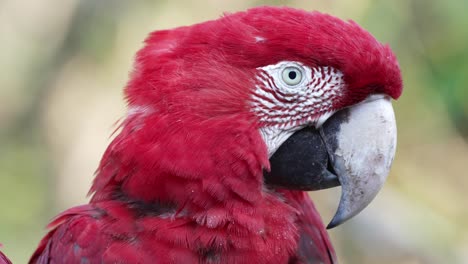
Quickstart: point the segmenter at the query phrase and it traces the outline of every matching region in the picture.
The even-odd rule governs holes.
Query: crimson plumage
[[[285,60],[299,62],[311,68],[329,66],[342,72],[346,85],[342,96],[332,103],[328,111],[335,111],[357,103],[373,93],[383,93],[397,99],[401,93],[401,78],[395,57],[389,48],[381,44],[354,22],[346,22],[325,14],[303,11],[289,8],[259,7],[192,26],[154,32],[147,39],[143,48],[137,53],[135,65],[125,91],[129,109],[120,131],[105,152],[90,192],[92,196],[89,204],[72,208],[57,216],[49,226],[50,230],[32,257],[29,263],[335,263],[336,256],[319,215],[305,192],[279,189],[265,186],[262,172],[270,168],[268,149],[258,129],[265,125],[252,110],[252,94],[257,82],[258,68]],[[310,113],[317,116],[323,112]]]

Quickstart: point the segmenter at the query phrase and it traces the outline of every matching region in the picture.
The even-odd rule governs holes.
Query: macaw
[[[325,227],[306,191],[342,186],[342,193],[336,214],[327,227],[335,227],[358,213],[372,201],[387,177],[395,153],[396,141],[396,126],[391,100],[399,97],[403,89],[399,65],[393,52],[353,21],[343,21],[330,15],[284,7],[257,7],[246,11],[225,15],[217,20],[151,33],[136,56],[134,67],[125,89],[128,111],[115,138],[104,153],[90,191],[90,202],[67,210],[56,217],[49,226],[50,230],[30,259],[32,263],[337,263],[336,256]]]

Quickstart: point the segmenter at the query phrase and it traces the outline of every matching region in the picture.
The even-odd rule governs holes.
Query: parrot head
[[[382,186],[389,171],[396,147],[396,129],[391,100],[399,97],[402,90],[400,70],[395,56],[389,47],[380,43],[353,21],[346,22],[329,15],[287,8],[261,7],[233,14],[228,14],[218,19],[191,26],[154,32],[146,39],[145,46],[137,53],[135,65],[125,92],[129,108],[120,133],[105,153],[92,189],[95,201],[105,199],[117,191],[145,201],[163,201],[179,205],[188,210],[198,210],[220,204],[235,207],[230,201],[253,205],[262,199],[263,195],[280,189],[301,190],[318,190],[342,185],[342,194],[338,210],[329,227],[336,226],[358,213],[370,203]]]

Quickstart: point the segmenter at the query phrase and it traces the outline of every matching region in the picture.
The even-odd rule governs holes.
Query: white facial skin
[[[311,68],[306,66],[301,63],[292,61],[283,61],[276,64],[258,68],[259,74],[255,91],[252,98],[253,111],[259,118],[263,125],[260,132],[264,140],[267,145],[270,158],[282,143],[283,143],[296,131],[306,126],[320,127],[333,113],[332,107],[334,100],[342,96],[345,84],[342,73],[331,67],[321,67]]]

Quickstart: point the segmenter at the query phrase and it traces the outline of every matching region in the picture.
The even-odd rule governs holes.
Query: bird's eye
[[[282,72],[282,78],[283,80],[287,85],[294,86],[298,84],[302,81],[302,71],[297,67],[293,67],[289,66],[291,67],[286,67]]]

